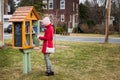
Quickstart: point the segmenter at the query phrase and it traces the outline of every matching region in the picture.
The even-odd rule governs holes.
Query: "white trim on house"
[[[68,32],[71,33],[72,33],[73,30],[76,26],[77,28],[78,23],[76,23],[76,15],[74,14],[72,15],[70,15],[70,21],[68,23]],[[72,27],[69,25],[72,24]],[[72,22],[71,20],[72,18]]]
[[[75,2],[73,2],[73,11],[75,11]]]
[[[75,15],[73,13],[72,24],[72,28],[76,27],[75,26]]]
[[[77,2],[76,7],[76,13],[78,13],[79,9],[79,4]]]

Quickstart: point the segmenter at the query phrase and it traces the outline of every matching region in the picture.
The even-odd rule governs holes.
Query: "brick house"
[[[65,23],[66,24],[68,28],[68,32],[70,32],[70,34],[75,26],[76,28],[78,21],[78,14],[79,0],[43,0],[43,4],[47,4],[42,8],[44,9],[44,13],[49,15],[50,17],[55,18],[56,16],[57,20],[59,20],[60,23]]]
[[[5,15],[8,14],[8,0],[4,0],[4,13]]]

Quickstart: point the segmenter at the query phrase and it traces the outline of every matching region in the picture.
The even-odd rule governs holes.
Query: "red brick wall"
[[[4,0],[4,14],[8,14],[8,0]]]
[[[70,15],[72,15],[76,13],[77,12],[76,9],[76,3],[80,4],[79,3],[79,0],[65,0],[65,10],[60,10],[60,0],[54,0],[54,4],[52,5],[54,5],[53,10],[45,11],[45,13],[49,12],[49,14],[54,14],[54,16],[57,10],[58,12],[57,16],[58,14],[58,18],[60,18],[60,15],[63,14],[65,15],[65,21],[67,24],[69,20],[70,22]],[[73,2],[75,3],[74,10],[76,11],[73,11]]]

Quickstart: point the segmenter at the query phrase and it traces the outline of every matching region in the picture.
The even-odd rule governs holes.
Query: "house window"
[[[52,20],[53,18],[53,14],[49,14],[49,16]]]
[[[53,0],[49,0],[49,9],[53,9]]]
[[[65,9],[65,0],[60,0],[60,9]]]
[[[43,9],[47,9],[47,0],[43,0]]]
[[[65,20],[65,16],[63,15],[61,15],[61,22],[64,22]]]

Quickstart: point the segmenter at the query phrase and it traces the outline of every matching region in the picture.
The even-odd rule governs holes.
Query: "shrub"
[[[59,34],[63,32],[64,31],[63,27],[56,27],[56,34]]]
[[[78,31],[78,27],[74,27],[72,32],[75,33],[79,32]]]
[[[67,32],[67,25],[64,23],[58,24],[59,27],[56,27],[56,34],[59,34],[63,32]]]
[[[89,31],[89,26],[86,24],[82,24],[81,23],[80,28],[83,33],[88,33]]]
[[[67,26],[64,22],[63,28],[64,32],[67,32],[68,27]]]
[[[95,26],[95,22],[92,20],[88,20],[87,23],[89,27],[91,27]]]
[[[98,24],[94,27],[93,28],[92,32],[96,34],[105,34],[105,26],[103,25]]]

